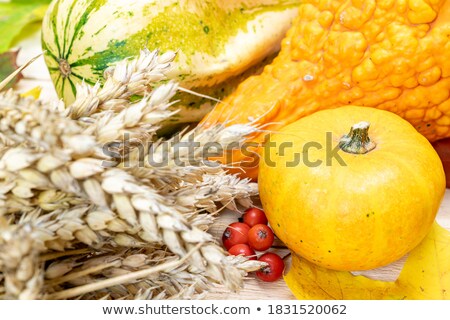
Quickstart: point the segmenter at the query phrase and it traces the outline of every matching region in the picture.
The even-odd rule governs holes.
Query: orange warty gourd
[[[215,108],[202,122],[206,125],[218,122],[243,123],[256,118],[260,124],[268,124],[265,129],[276,130],[296,120],[319,110],[349,105],[369,106],[394,112],[410,122],[421,133],[431,141],[450,136],[450,1],[440,0],[357,0],[349,1],[327,0],[305,0],[299,9],[299,15],[284,41],[278,57],[266,67],[261,75],[251,77],[242,83],[235,92]],[[247,169],[247,175],[253,178],[257,177],[257,168]],[[263,134],[252,137],[252,141],[263,142]],[[238,153],[232,158],[235,162],[245,158]]]
[[[278,133],[272,134],[262,153],[259,176],[259,188],[262,205],[273,230],[280,239],[294,253],[324,267],[337,270],[366,270],[386,265],[402,257],[420,243],[428,232],[434,220],[445,191],[445,175],[439,157],[427,139],[405,120],[390,112],[372,108],[347,106],[341,108],[316,112],[285,127]]]

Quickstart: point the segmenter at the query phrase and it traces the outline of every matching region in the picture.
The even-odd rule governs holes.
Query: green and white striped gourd
[[[46,50],[45,60],[59,96],[68,104],[73,101],[76,93],[76,84],[82,81],[93,84],[99,80],[107,67],[125,58],[136,56],[141,48],[158,49],[164,52],[170,50],[178,52],[174,67],[168,77],[179,81],[182,86],[200,93],[220,98],[231,92],[243,77],[254,71],[256,65],[279,49],[280,43],[297,12],[298,0],[154,0],[53,0],[43,21],[42,36],[43,49]],[[182,108],[173,122],[190,122],[199,120],[210,110],[214,102],[187,94],[181,94],[176,108]]]

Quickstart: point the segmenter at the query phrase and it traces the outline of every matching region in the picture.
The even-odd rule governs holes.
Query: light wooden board
[[[219,286],[206,297],[209,299],[295,299],[282,279],[273,283],[266,283],[256,280],[252,274],[248,278],[245,282],[245,287],[239,292],[235,293],[229,292],[225,289]],[[22,92],[26,91],[37,86],[42,87],[41,101],[55,101],[57,97],[44,62],[42,57],[23,73],[28,79],[23,80],[18,84],[17,89]],[[395,280],[398,276],[404,263],[404,258],[399,261],[388,266],[370,271],[360,272],[355,272],[355,274],[361,274],[374,279],[389,281]],[[20,43],[22,49],[19,58],[19,65],[24,63],[41,52],[39,41],[39,34],[35,34],[35,36]],[[219,239],[228,224],[237,220],[240,214],[230,211],[225,211],[219,216],[215,225],[210,232]],[[437,220],[440,225],[450,230],[450,191],[448,188],[438,214]],[[288,250],[284,249],[275,249],[282,257],[288,254]],[[278,241],[275,246],[283,246]]]

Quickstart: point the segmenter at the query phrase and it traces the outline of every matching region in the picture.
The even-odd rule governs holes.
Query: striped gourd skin
[[[177,57],[169,78],[179,80],[183,86],[189,88],[207,88],[209,92],[220,92],[227,85],[225,80],[241,73],[267,56],[278,50],[280,42],[296,14],[299,0],[248,0],[234,1],[218,0],[214,1],[184,0],[54,0],[50,6],[43,23],[42,34],[42,49],[46,50],[45,59],[59,96],[67,103],[72,102],[76,93],[76,84],[84,80],[92,85],[99,80],[107,67],[125,58],[136,56],[142,48],[178,51]],[[186,108],[199,108],[198,103],[187,103]],[[197,113],[196,120],[200,119],[209,109]]]

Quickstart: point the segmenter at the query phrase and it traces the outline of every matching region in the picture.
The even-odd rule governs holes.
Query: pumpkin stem
[[[363,121],[352,126],[350,130],[349,134],[343,136],[340,140],[339,145],[340,149],[347,153],[358,154],[364,154],[369,152],[375,148],[376,144],[370,140],[368,132],[370,125],[368,122]]]

